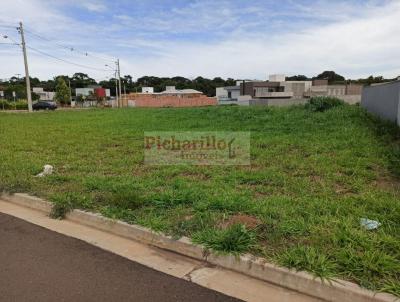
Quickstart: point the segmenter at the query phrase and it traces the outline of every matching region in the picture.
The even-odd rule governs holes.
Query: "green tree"
[[[65,81],[62,77],[59,77],[57,78],[56,93],[55,97],[56,101],[57,101],[63,105],[66,104],[68,104],[70,100],[70,90],[67,85]]]
[[[286,80],[289,81],[305,81],[310,80],[307,76],[303,75],[296,75],[292,76],[286,77]]]
[[[13,100],[14,99],[13,94],[14,91],[17,99],[26,99],[26,86],[25,86],[21,84],[11,84],[7,86],[6,87],[4,92],[5,94],[5,98],[9,100]]]
[[[346,79],[342,76],[338,74],[333,71],[324,71],[316,77],[314,78],[317,79],[324,79],[328,80],[329,84],[338,83],[344,82],[345,80]]]
[[[72,87],[77,88],[84,88],[90,85],[95,85],[96,83],[96,81],[88,76],[87,74],[83,73],[76,73],[72,76],[71,81],[71,83]]]
[[[33,101],[37,101],[41,98],[40,97],[37,93],[33,92],[32,91],[31,96]]]

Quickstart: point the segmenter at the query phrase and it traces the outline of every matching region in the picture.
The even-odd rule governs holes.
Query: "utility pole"
[[[25,40],[24,35],[23,26],[22,22],[19,23],[20,27],[18,28],[20,35],[21,33],[21,43],[23,52],[25,69],[26,86],[27,94],[28,108],[29,112],[32,112],[33,111],[32,106],[32,98],[31,93],[30,80],[29,73],[27,56]]]
[[[117,107],[119,107],[119,103],[118,92],[118,82],[117,75],[117,71],[115,71],[115,87],[116,97],[116,101]]]
[[[72,104],[72,96],[71,83],[69,77],[68,79],[69,86],[70,96],[70,104]]]
[[[122,107],[123,106],[122,95],[121,79],[120,72],[120,63],[118,58],[116,64],[117,64],[118,82],[119,85],[118,89],[120,98],[119,103],[119,107]]]

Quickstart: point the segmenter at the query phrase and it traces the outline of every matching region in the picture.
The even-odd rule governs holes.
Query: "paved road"
[[[225,302],[237,300],[198,286],[194,284],[156,271],[139,264],[97,248],[79,240],[62,235],[13,217],[0,213],[0,301],[71,301],[75,302],[104,301],[183,301],[198,302],[218,301]]]

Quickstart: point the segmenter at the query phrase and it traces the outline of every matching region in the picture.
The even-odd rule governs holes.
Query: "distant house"
[[[175,86],[167,86],[165,90],[159,93],[151,92],[152,90],[147,87],[140,93],[132,93],[125,95],[123,95],[122,100],[123,106],[136,107],[188,107],[209,106],[217,104],[216,98],[212,98],[205,96],[202,92],[192,89],[176,89]]]
[[[313,80],[313,84],[310,88],[309,92],[305,94],[306,97],[321,96],[331,96],[336,97],[342,99],[346,102],[352,104],[361,102],[361,96],[363,88],[363,85],[355,84],[332,85],[328,85],[328,80]]]
[[[91,95],[93,95],[100,98],[107,98],[111,96],[110,91],[110,89],[106,89],[101,87],[102,86],[91,86],[93,87],[81,88],[76,88],[75,91],[75,95],[78,96],[87,97]]]
[[[110,99],[111,95],[110,93],[110,89],[105,89],[98,85],[94,85],[84,88],[77,88],[75,89],[75,93],[76,97],[82,97],[83,97],[82,102],[80,106],[85,107],[94,107],[98,106],[98,100],[102,100],[106,101]],[[89,98],[87,97],[92,96],[96,98]],[[78,101],[80,99],[76,98],[77,102]]]
[[[152,87],[142,87],[142,93],[154,93],[154,88]]]
[[[55,96],[55,92],[52,92],[44,91],[44,89],[40,87],[35,87],[33,88],[32,89],[33,93],[39,95],[39,100],[42,101],[53,101]]]
[[[316,96],[335,96],[349,103],[355,103],[360,102],[361,98],[362,85],[328,85],[328,80],[300,81],[286,81],[285,75],[280,74],[276,75],[270,75],[268,81],[238,81],[236,86],[220,87],[216,89],[216,94],[219,104],[257,105],[282,105],[301,104],[307,102],[308,98]]]
[[[78,96],[82,96],[86,97],[91,95],[94,94],[94,88],[76,88],[75,91],[75,95]]]
[[[387,83],[375,84],[365,87],[362,94],[361,106],[371,113],[372,113],[384,119],[395,122],[400,126],[400,80]]]
[[[166,89],[163,91],[157,94],[153,93],[153,95],[159,95],[172,96],[188,98],[193,97],[198,97],[202,95],[203,95],[203,93],[199,91],[192,89],[185,89],[179,90],[174,87],[176,86],[166,86]]]
[[[221,103],[228,104],[237,102],[240,95],[240,86],[229,86],[225,87],[217,88],[216,92],[216,96],[217,98]]]

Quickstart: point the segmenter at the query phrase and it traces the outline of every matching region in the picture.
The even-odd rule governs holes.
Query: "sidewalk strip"
[[[278,287],[284,288],[326,301],[355,302],[391,302],[397,300],[395,296],[384,293],[377,293],[364,289],[353,283],[341,280],[338,280],[329,282],[320,280],[305,272],[297,272],[268,263],[263,259],[248,254],[239,256],[227,255],[220,255],[209,251],[205,251],[203,247],[191,243],[189,239],[185,237],[177,240],[167,236],[153,232],[146,228],[140,226],[128,224],[124,222],[110,219],[94,213],[78,210],[74,210],[66,215],[66,221],[70,221],[82,225],[84,225],[146,244],[192,258],[198,261],[203,262],[239,273],[249,277],[256,278]],[[51,203],[42,200],[36,197],[32,197],[26,194],[17,193],[13,195],[3,195],[1,199],[20,205],[42,211],[47,214],[51,211]]]

